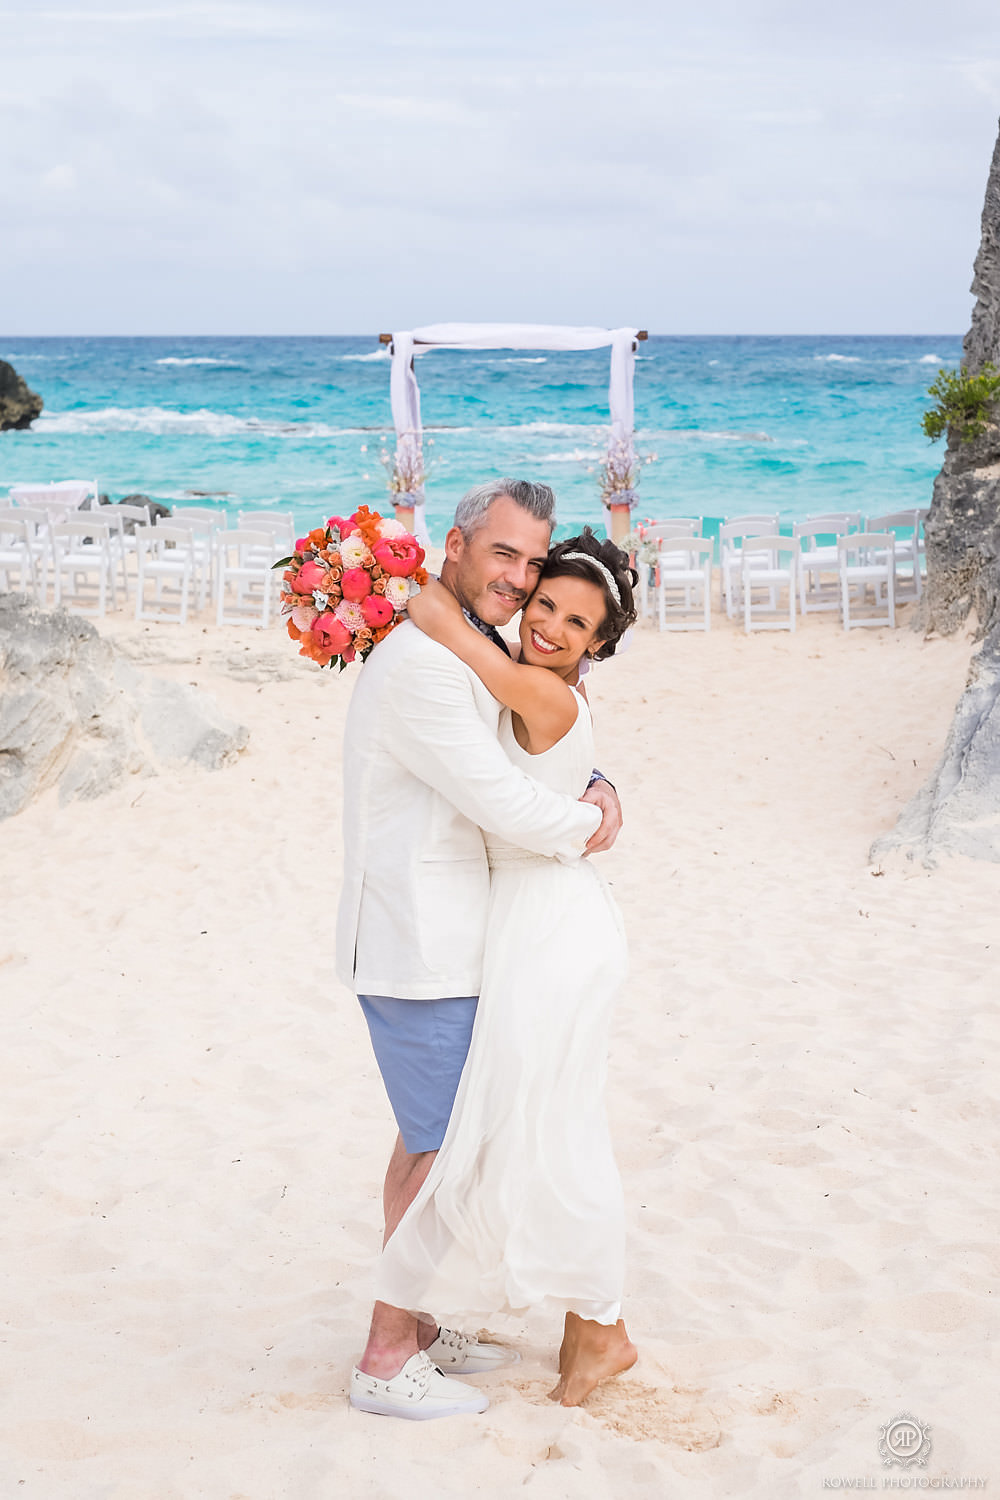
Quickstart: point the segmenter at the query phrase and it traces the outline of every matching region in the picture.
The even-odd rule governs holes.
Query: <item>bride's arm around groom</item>
[[[599,808],[542,786],[511,763],[497,740],[499,706],[474,672],[448,651],[408,623],[401,625],[370,657],[356,686],[344,741],[345,873],[337,942],[339,978],[358,992],[420,998],[477,993],[489,883],[482,829],[539,854],[576,859],[602,821]]]

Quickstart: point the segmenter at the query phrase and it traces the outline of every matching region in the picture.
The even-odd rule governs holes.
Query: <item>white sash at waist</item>
[[[487,845],[487,856],[490,870],[511,865],[524,866],[547,866],[558,862],[554,857],[543,855],[511,845]]]

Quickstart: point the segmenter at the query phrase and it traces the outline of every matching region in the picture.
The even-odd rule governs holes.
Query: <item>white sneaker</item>
[[[474,1337],[440,1326],[437,1338],[425,1351],[434,1365],[450,1374],[484,1374],[519,1361],[520,1356],[516,1351],[499,1345],[481,1343]]]
[[[367,1374],[355,1367],[352,1372],[349,1403],[357,1409],[371,1413],[413,1420],[426,1420],[462,1414],[476,1414],[486,1410],[490,1403],[484,1394],[442,1374],[423,1351],[408,1358],[399,1374],[388,1380],[382,1380]]]

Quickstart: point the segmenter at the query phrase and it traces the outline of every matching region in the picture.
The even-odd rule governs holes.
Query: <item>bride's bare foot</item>
[[[572,1313],[566,1313],[564,1337],[559,1352],[559,1382],[549,1394],[549,1398],[565,1406],[579,1406],[600,1382],[631,1368],[637,1358],[637,1350],[628,1337],[623,1320],[619,1319],[614,1327],[583,1319]]]

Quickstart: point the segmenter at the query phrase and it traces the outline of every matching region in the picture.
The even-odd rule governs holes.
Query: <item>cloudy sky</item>
[[[264,0],[60,0],[0,1],[0,201],[3,284],[0,334],[364,333],[446,319],[638,323],[657,333],[963,332],[969,320],[969,278],[1000,107],[1000,4],[988,0],[837,0],[831,7],[802,0],[466,0],[352,0]]]

